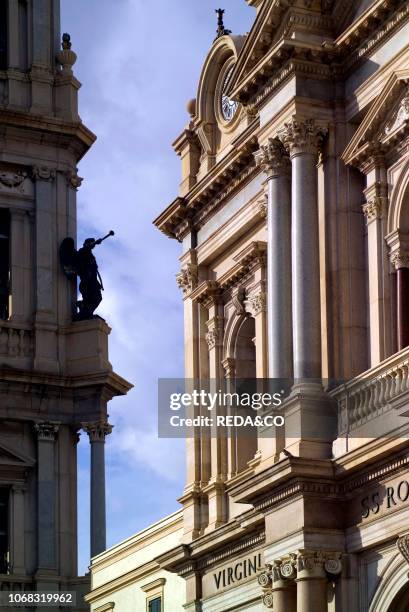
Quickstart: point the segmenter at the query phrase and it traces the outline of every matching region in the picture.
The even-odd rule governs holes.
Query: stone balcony
[[[350,381],[338,386],[330,392],[330,396],[338,402],[338,438],[334,443],[334,456],[339,456],[375,439],[388,437],[401,440],[409,437],[409,346],[388,358],[378,365],[363,373]]]

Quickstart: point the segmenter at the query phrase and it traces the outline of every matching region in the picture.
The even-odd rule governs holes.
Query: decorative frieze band
[[[311,154],[318,155],[318,152],[327,133],[327,129],[320,126],[317,126],[314,119],[300,120],[294,115],[290,122],[284,124],[284,128],[278,132],[278,137],[291,157],[301,154]]]

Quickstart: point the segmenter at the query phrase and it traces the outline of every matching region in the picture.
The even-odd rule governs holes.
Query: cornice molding
[[[194,301],[206,305],[207,300],[216,298],[220,300],[222,293],[227,290],[239,285],[247,275],[259,267],[265,267],[267,263],[267,243],[262,241],[253,241],[248,245],[233,258],[236,263],[216,281],[204,281],[190,294],[190,298]]]
[[[194,186],[184,198],[179,197],[175,199],[169,207],[154,220],[154,225],[161,231],[171,238],[177,238],[180,242],[193,229],[200,229],[212,214],[218,210],[226,198],[230,197],[254,176],[258,173],[253,154],[258,148],[257,138],[254,133],[258,126],[258,118],[234,142],[234,147],[231,153],[222,159],[199,183]]]
[[[264,43],[264,51],[260,52],[258,60],[253,39],[259,36],[263,42],[263,27],[275,28],[271,23],[268,27],[267,12],[262,10],[241,53],[231,80],[229,95],[243,104],[254,103],[257,107],[288,77],[298,71],[316,78],[338,79],[347,76],[356,65],[369,57],[409,16],[409,6],[405,0],[378,0],[365,13],[356,20],[336,40],[331,37],[335,22],[330,14],[323,15],[312,11],[299,11],[289,8],[285,22],[281,21],[281,29],[276,30],[275,43]],[[298,29],[314,32],[319,30],[323,39],[322,45],[309,42],[294,42],[292,33]],[[251,50],[253,65],[247,74],[243,77],[243,70]],[[271,46],[266,54],[265,50],[267,46]]]

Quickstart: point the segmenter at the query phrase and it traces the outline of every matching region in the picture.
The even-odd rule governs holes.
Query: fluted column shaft
[[[291,164],[284,148],[279,140],[271,138],[256,154],[256,161],[263,169],[267,176],[268,184],[268,252],[267,273],[268,295],[268,338],[269,378],[292,378],[293,372],[291,298]]]
[[[106,423],[89,423],[83,425],[84,430],[88,433],[91,446],[91,508],[90,527],[91,559],[106,549],[106,505],[105,482],[105,438],[112,430],[112,426]]]
[[[316,126],[313,120],[301,121],[294,118],[280,133],[280,138],[290,155],[292,166],[292,289],[293,335],[294,369],[294,379],[299,383],[321,378],[321,327],[319,249],[318,200],[318,189],[317,162],[319,147],[325,132]]]

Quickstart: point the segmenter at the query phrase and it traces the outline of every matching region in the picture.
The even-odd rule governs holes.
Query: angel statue
[[[95,316],[94,312],[102,300],[102,292],[104,289],[101,276],[99,272],[97,263],[92,251],[96,245],[99,245],[107,238],[114,235],[112,229],[107,235],[100,239],[88,238],[84,241],[83,245],[77,252],[73,238],[66,237],[61,244],[60,249],[60,260],[67,278],[74,279],[78,276],[80,280],[79,289],[83,299],[76,302],[79,312],[74,316],[75,320],[82,320],[91,319]]]

